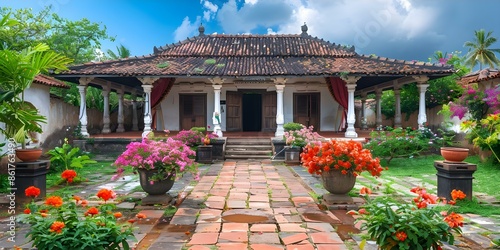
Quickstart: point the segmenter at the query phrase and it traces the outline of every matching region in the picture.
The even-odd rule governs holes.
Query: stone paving
[[[198,183],[192,183],[190,177],[185,177],[177,182],[169,193],[175,199],[171,202],[179,208],[169,222],[164,215],[164,207],[142,206],[135,201],[145,196],[144,192],[136,192],[138,185],[137,176],[130,176],[115,182],[107,182],[86,188],[81,194],[93,194],[102,187],[112,188],[119,194],[129,197],[116,205],[122,209],[130,209],[133,213],[140,212],[146,214],[147,219],[135,222],[137,242],[131,242],[137,249],[200,250],[228,249],[261,250],[275,249],[296,250],[359,249],[360,237],[349,233],[357,229],[353,227],[354,219],[346,214],[346,210],[327,210],[317,199],[326,194],[318,178],[311,175],[300,166],[286,166],[279,162],[264,161],[228,161],[202,166],[202,177]],[[500,221],[498,217],[484,218],[468,213],[463,230],[464,237],[458,237],[455,246],[445,246],[444,249],[484,249],[489,247],[491,238],[500,235]],[[398,195],[411,196],[406,190],[420,184],[417,178],[391,180],[392,187]],[[25,237],[27,226],[20,225],[16,234],[16,244],[25,248],[30,248]],[[14,245],[5,242],[8,218],[1,221],[4,234],[0,236],[0,249],[8,249]],[[378,183],[359,176],[356,186],[378,187]],[[364,249],[377,249],[373,242],[368,242]],[[428,190],[435,190],[435,186],[426,183]],[[492,197],[482,197],[488,200]]]

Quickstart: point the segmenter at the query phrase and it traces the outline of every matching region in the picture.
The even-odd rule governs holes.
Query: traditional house
[[[144,97],[144,134],[152,130],[180,130],[208,126],[220,135],[225,131],[274,131],[276,136],[282,136],[284,122],[297,122],[308,126],[313,125],[317,131],[340,131],[346,126],[345,137],[356,137],[354,103],[355,95],[365,98],[367,93],[374,92],[377,96],[377,120],[382,120],[380,98],[382,90],[390,88],[396,91],[396,126],[401,123],[401,110],[399,104],[399,88],[405,84],[417,82],[420,90],[420,105],[418,122],[421,126],[426,122],[425,105],[425,91],[428,86],[427,81],[452,74],[455,70],[447,65],[413,62],[357,54],[354,48],[335,44],[307,34],[307,26],[303,25],[301,35],[205,35],[203,25],[199,29],[199,35],[177,43],[153,49],[153,54],[110,61],[88,63],[71,67],[69,71],[58,74],[56,78],[78,83],[82,100],[84,100],[86,86],[91,85],[103,88],[104,99],[107,104],[109,91],[116,91],[119,97],[118,132],[124,131],[122,101],[124,92]],[[86,135],[86,108],[81,106],[80,113],[82,132]],[[103,133],[109,133],[109,110],[105,104]],[[132,129],[137,130],[137,121]]]

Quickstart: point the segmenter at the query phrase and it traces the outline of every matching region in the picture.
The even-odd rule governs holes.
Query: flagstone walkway
[[[138,249],[183,249],[200,250],[204,249],[259,250],[282,249],[311,250],[316,249],[321,250],[348,249],[331,224],[341,224],[339,219],[329,211],[321,210],[311,196],[308,189],[302,184],[301,179],[293,174],[288,167],[281,165],[276,166],[270,161],[257,161],[229,162],[225,161],[220,168],[220,175],[205,174],[179,207],[169,224],[161,228],[153,227],[148,235],[138,244]]]
[[[311,175],[301,166],[286,166],[281,163],[268,160],[258,161],[227,161],[201,166],[202,176],[199,182],[192,182],[191,178],[186,176],[176,182],[169,194],[176,198],[171,202],[179,208],[173,217],[164,216],[165,206],[143,206],[136,201],[143,197],[145,193],[136,191],[139,183],[136,176],[127,176],[115,182],[107,180],[100,184],[83,188],[80,192],[82,196],[95,194],[100,188],[111,188],[126,198],[117,203],[118,208],[131,211],[133,216],[138,212],[145,214],[147,219],[134,222],[136,241],[130,242],[135,249],[200,250],[240,250],[316,250],[359,249],[360,237],[349,233],[356,232],[358,228],[353,227],[354,219],[346,214],[346,210],[329,210],[315,199],[326,193],[317,177]],[[500,237],[500,218],[494,217],[486,218],[471,214],[465,214],[466,222],[463,229],[463,237],[457,237],[454,246],[445,245],[442,249],[484,249],[488,247],[492,238]],[[16,243],[5,242],[8,218],[1,221],[4,234],[0,234],[0,249],[10,249],[14,244],[28,250],[30,246],[25,237],[29,225],[19,225],[16,235]],[[420,184],[421,179],[411,178],[394,179],[392,186],[396,195],[411,197],[407,192],[410,188]],[[363,186],[374,187],[379,185],[373,181],[359,176],[356,188]],[[373,242],[368,242],[364,249],[368,250],[377,249]],[[392,195],[373,189],[377,195]],[[435,190],[435,186],[426,184],[427,190]],[[480,196],[484,201],[493,198]]]

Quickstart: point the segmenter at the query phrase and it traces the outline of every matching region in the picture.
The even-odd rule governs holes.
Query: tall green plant
[[[2,98],[0,105],[0,122],[6,123],[6,129],[1,129],[0,131],[8,137],[13,137],[24,146],[25,138],[28,132],[42,132],[40,123],[45,122],[45,117],[39,114],[37,110],[31,105],[25,104],[24,95],[24,91],[30,87],[35,77],[41,73],[46,73],[50,70],[58,71],[67,69],[66,65],[72,62],[72,60],[51,50],[47,44],[39,44],[38,45],[17,51],[6,49],[0,50],[0,78]],[[0,31],[9,29],[7,20],[9,16],[4,16],[0,22]]]
[[[60,147],[56,147],[53,149],[48,151],[48,155],[50,155],[51,167],[52,170],[59,171],[71,169],[82,168],[87,164],[98,163],[95,161],[90,159],[89,155],[82,155],[78,147],[73,147],[68,143],[68,139],[65,137],[64,144]]]

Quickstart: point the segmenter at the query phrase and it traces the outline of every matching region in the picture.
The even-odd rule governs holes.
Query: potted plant
[[[66,65],[72,61],[72,60],[51,50],[46,44],[39,44],[20,51],[15,51],[6,49],[0,50],[0,81],[2,84],[0,88],[0,121],[6,125],[5,128],[0,130],[7,138],[14,138],[17,142],[21,144],[21,148],[25,151],[29,133],[41,133],[42,131],[40,123],[44,123],[46,118],[38,113],[38,110],[24,99],[24,93],[31,85],[35,77],[41,73],[46,73],[50,70],[66,70]],[[0,29],[6,28],[2,24],[5,17],[0,24]],[[41,149],[35,149],[39,151],[41,155]]]
[[[379,158],[373,158],[370,150],[362,148],[362,143],[351,140],[347,141],[343,140],[333,140],[307,144],[301,156],[303,166],[307,168],[309,173],[321,175],[321,177],[324,188],[332,194],[345,195],[354,187],[356,180],[356,176],[365,171],[369,172],[373,176],[380,176],[383,169],[380,164]]]
[[[360,194],[366,195],[366,204],[361,207],[358,211],[348,211],[349,214],[358,216],[355,222],[361,222],[361,230],[366,231],[363,235],[363,241],[370,240],[374,240],[380,249],[441,249],[443,241],[453,245],[454,239],[453,233],[460,234],[463,223],[463,217],[455,212],[438,209],[435,207],[440,201],[437,196],[427,193],[425,188],[417,187],[410,190],[410,191],[419,195],[413,199],[411,203],[402,202],[386,196],[381,196],[374,199],[370,199],[371,190],[365,187],[361,189]],[[465,194],[459,190],[453,190],[452,193],[453,200],[449,201],[449,204],[454,204],[458,200],[465,198]],[[444,200],[440,203],[447,204]]]
[[[169,137],[165,139],[156,141],[152,139],[146,138],[139,142],[131,142],[126,149],[117,159],[113,164],[118,168],[117,173],[114,177],[115,180],[124,170],[123,167],[131,167],[134,172],[138,172],[140,176],[140,184],[144,191],[151,195],[162,195],[169,191],[176,179],[182,177],[184,173],[188,172],[192,173],[195,180],[199,180],[199,174],[197,165],[194,161],[195,152],[191,148],[181,141]]]
[[[302,151],[303,147],[307,145],[308,143],[320,140],[322,137],[317,133],[313,131],[313,126],[307,127],[301,124],[295,123],[287,123],[287,124],[283,137],[287,146],[285,148],[285,163],[290,164],[300,164],[300,154]]]

